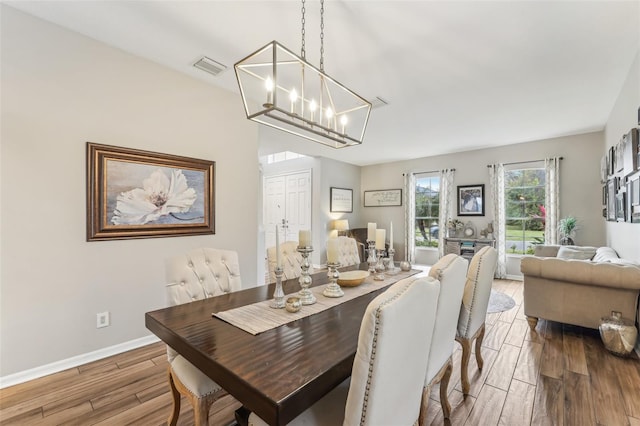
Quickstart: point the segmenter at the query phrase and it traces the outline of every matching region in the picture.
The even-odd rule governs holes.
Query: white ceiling
[[[325,6],[325,72],[370,101],[379,96],[390,104],[372,111],[363,145],[336,150],[302,139],[294,142],[298,152],[319,155],[361,165],[428,156],[602,130],[640,46],[640,1],[591,1],[361,1],[327,0]],[[232,1],[5,1],[10,6],[213,84],[238,92],[232,64],[274,39],[298,53],[301,46],[300,1]],[[319,64],[319,0],[307,0],[306,39],[307,61]],[[203,55],[229,66],[227,70],[215,78],[191,65]],[[265,132],[266,139],[281,139],[282,146],[293,145],[281,132]],[[263,152],[275,149],[264,145]]]

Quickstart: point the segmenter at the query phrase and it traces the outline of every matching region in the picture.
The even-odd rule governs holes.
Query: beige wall
[[[202,245],[238,250],[244,285],[256,283],[258,199],[258,132],[255,125],[246,119],[238,96],[11,9],[2,5],[1,107],[1,273],[1,354],[0,377],[150,335],[144,324],[144,312],[165,306],[164,259]],[[142,149],[216,161],[216,235],[86,243],[85,224],[85,141]],[[96,330],[96,313],[110,310],[112,326]]]
[[[493,202],[489,193],[489,175],[487,165],[499,162],[504,163],[535,160],[556,156],[564,156],[561,166],[561,194],[560,216],[574,215],[580,220],[580,228],[575,239],[576,244],[589,245],[601,245],[605,243],[604,222],[601,213],[601,186],[599,180],[599,166],[603,143],[603,132],[570,136],[512,145],[497,148],[483,149],[441,156],[369,166],[362,168],[361,190],[399,188],[403,187],[403,173],[439,170],[445,168],[456,168],[454,186],[460,185],[485,184],[486,207],[484,217],[465,217],[464,221],[470,220],[479,229],[485,228],[488,222],[493,220],[491,212]],[[377,222],[379,227],[388,227],[388,222],[394,221],[394,245],[399,259],[404,259],[404,206],[402,207],[363,207],[363,220]],[[508,271],[509,275],[519,275],[519,262],[510,262]],[[437,259],[437,252],[433,250],[430,264]]]
[[[608,149],[619,142],[622,136],[634,127],[638,127],[638,110],[640,106],[640,51],[639,49],[626,81],[612,110],[605,131],[605,145],[600,153],[601,157]],[[629,259],[640,261],[640,223],[606,222],[607,244],[616,249],[620,256]]]

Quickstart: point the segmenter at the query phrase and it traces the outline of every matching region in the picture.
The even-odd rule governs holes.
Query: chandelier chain
[[[301,50],[301,58],[306,59],[305,38],[305,11],[306,13],[305,4],[305,0],[302,0],[302,19],[301,21],[302,25],[302,29],[301,33],[302,37]]]
[[[324,0],[320,0],[321,7],[320,12],[320,64],[320,68],[321,72],[324,72]]]

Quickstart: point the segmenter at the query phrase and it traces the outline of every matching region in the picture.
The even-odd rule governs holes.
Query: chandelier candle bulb
[[[278,225],[276,225],[275,228],[276,248],[276,259],[277,267],[281,268],[281,257],[279,239]]]
[[[289,97],[290,97],[291,105],[291,112],[293,115],[294,111],[295,103],[297,99],[297,92],[294,87],[290,92]]]
[[[300,230],[299,233],[299,247],[312,247],[311,240],[311,231],[309,230]]]
[[[348,121],[348,118],[344,115],[342,115],[340,120],[342,127],[342,131],[341,129],[342,134],[345,134],[345,127]]]
[[[332,264],[336,264],[338,263],[339,253],[339,246],[338,239],[336,238],[330,238],[327,242],[327,262]]]
[[[274,85],[273,81],[270,76],[265,81],[265,86],[267,93],[267,102],[262,106],[267,107],[273,106],[273,93]]]
[[[378,250],[384,250],[385,246],[386,230],[382,229],[376,229],[375,248]]]
[[[377,224],[375,223],[368,223],[367,228],[368,228],[367,235],[367,240],[370,241],[375,241],[376,236],[376,232]]]
[[[317,106],[316,101],[312,99],[309,106],[310,114],[310,121],[314,122],[314,114],[317,108]]]

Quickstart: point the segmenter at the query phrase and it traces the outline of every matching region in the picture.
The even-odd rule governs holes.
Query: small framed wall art
[[[354,190],[350,189],[331,187],[330,190],[330,212],[342,212],[351,213],[353,210],[353,191]]]
[[[374,190],[364,191],[364,206],[367,207],[402,206],[402,189],[389,189],[387,190]]]
[[[458,186],[457,189],[458,193],[457,200],[457,211],[458,216],[484,216],[485,214],[484,206],[485,202],[484,188],[484,184],[480,184],[476,185],[472,185]]]
[[[214,220],[214,190],[215,162],[211,161],[87,142],[87,241],[180,236],[210,234],[215,233]]]

